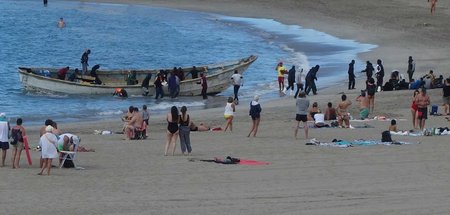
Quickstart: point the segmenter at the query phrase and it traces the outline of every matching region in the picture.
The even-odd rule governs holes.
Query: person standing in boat
[[[86,75],[88,72],[88,66],[89,66],[88,62],[89,58],[89,54],[91,53],[90,49],[86,49],[82,55],[81,59],[82,69],[82,73]]]
[[[186,76],[190,75],[189,74],[193,77],[191,78],[194,79],[198,78],[199,69],[198,71],[197,69],[194,65],[192,69]]]

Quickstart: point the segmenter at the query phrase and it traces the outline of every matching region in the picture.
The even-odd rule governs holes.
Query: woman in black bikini
[[[170,147],[172,151],[172,155],[174,155],[176,144],[177,139],[179,131],[178,125],[179,121],[179,117],[178,110],[176,106],[172,106],[171,111],[171,112],[167,114],[167,120],[168,124],[167,131],[167,139],[165,147],[165,151],[164,155],[167,156]]]

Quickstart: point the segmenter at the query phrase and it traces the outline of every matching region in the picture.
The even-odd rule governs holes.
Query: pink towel
[[[271,164],[269,162],[265,162],[253,160],[246,160],[240,159],[240,160],[239,164],[242,165],[258,166],[261,165],[267,165]]]

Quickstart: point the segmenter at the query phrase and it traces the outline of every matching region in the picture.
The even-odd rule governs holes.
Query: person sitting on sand
[[[308,116],[308,120],[311,121],[315,120],[314,119],[314,115],[318,113],[321,113],[321,111],[318,107],[318,103],[316,102],[314,102],[312,106],[312,108],[310,108]]]
[[[397,132],[397,128],[396,121],[394,118],[392,121],[391,119],[391,123],[389,127],[389,131]]]
[[[314,115],[314,118],[315,124],[313,125],[317,128],[328,127],[330,127],[329,125],[324,122],[325,115],[322,113],[318,113]]]
[[[360,114],[360,119],[363,120],[367,118],[368,118],[369,112],[369,100],[367,96],[366,95],[365,91],[361,91],[361,95],[356,98],[356,101],[359,102],[360,107],[360,111],[359,116]]]
[[[345,128],[349,128],[350,125],[349,120],[350,119],[348,109],[351,105],[352,104],[351,101],[347,100],[347,97],[344,93],[341,97],[342,101],[338,104],[337,110],[338,116],[338,122],[339,126],[344,127],[343,123],[344,124],[345,122]]]
[[[330,102],[328,102],[327,107],[325,113],[325,120],[335,120],[337,119],[336,110],[332,105],[332,103]]]
[[[211,127],[202,122],[201,122],[197,125],[193,122],[191,120],[190,125],[190,130],[193,131],[200,131],[198,132],[205,131],[210,131]]]

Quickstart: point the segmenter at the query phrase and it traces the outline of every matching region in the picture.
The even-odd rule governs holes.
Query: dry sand
[[[166,125],[164,116],[151,115],[149,139],[136,141],[124,141],[121,135],[93,135],[94,130],[120,131],[121,120],[61,125],[61,130],[78,134],[82,137],[82,145],[89,148],[95,148],[96,152],[79,153],[77,163],[86,170],[54,169],[52,176],[37,176],[39,152],[32,151],[34,166],[27,166],[24,153],[21,164],[22,168],[16,171],[8,167],[0,168],[1,214],[230,214],[450,214],[450,206],[448,202],[450,194],[449,136],[413,137],[394,137],[394,139],[422,143],[413,145],[356,147],[343,149],[311,146],[305,146],[306,139],[294,140],[293,135],[295,100],[287,97],[268,102],[262,97],[261,101],[263,109],[262,120],[258,137],[246,138],[250,125],[247,104],[238,105],[233,132],[192,132],[191,137],[194,152],[192,156],[181,156],[178,145],[177,156],[163,157]],[[374,51],[360,55],[361,59],[374,61],[378,58],[384,59],[386,71],[396,68],[406,69],[407,56],[413,55],[417,63],[417,76],[431,68],[448,76],[450,55],[449,46],[450,30],[448,3],[439,1],[435,16],[429,15],[429,4],[424,0],[365,1],[357,0],[310,1],[245,1],[241,0],[219,1],[190,0],[186,1],[143,1],[109,0],[108,2],[140,3],[184,9],[222,13],[227,15],[272,18],[291,24],[296,24],[317,29],[341,37],[379,45]],[[399,122],[399,129],[411,129],[409,106],[412,91],[397,91],[377,93],[375,114],[407,120]],[[382,131],[388,127],[388,122],[369,121],[374,128],[356,129],[310,129],[310,136],[324,141],[334,139],[380,139]],[[202,162],[189,162],[189,158],[209,159],[226,155],[269,162],[267,166],[222,165]],[[317,101],[323,110],[328,100],[337,103],[341,92],[345,92],[354,101],[358,91],[347,91],[341,83],[333,89],[319,90],[319,95],[308,98],[312,101]],[[193,122],[205,121],[214,126],[223,126],[223,108],[190,112]],[[443,117],[431,117],[426,123],[430,126],[449,126]],[[38,127],[27,127],[30,142],[37,143]],[[429,90],[433,103],[441,103],[441,90]],[[353,116],[358,115],[355,103],[351,109]]]

